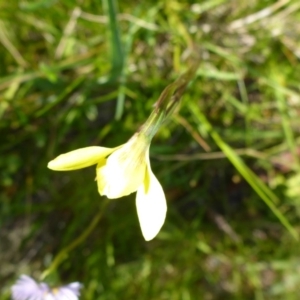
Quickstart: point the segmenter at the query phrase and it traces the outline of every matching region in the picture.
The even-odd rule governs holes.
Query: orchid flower
[[[199,62],[198,52],[195,51],[191,57],[193,63],[188,70],[184,73],[176,80],[164,89],[155,105],[155,108],[140,130],[129,139],[127,143],[115,148],[108,148],[95,146],[78,149],[59,156],[55,159],[49,162],[48,167],[53,170],[62,171],[74,170],[94,165],[96,165],[96,177],[99,193],[113,199],[128,195],[137,191],[136,200],[137,212],[143,236],[148,241],[154,238],[160,230],[165,220],[167,209],[165,196],[161,186],[151,169],[149,157],[149,151],[151,140],[164,121],[172,114],[177,106],[184,91],[190,81],[195,75],[198,68]]]
[[[115,148],[109,148],[94,146],[82,148],[61,155],[49,162],[48,168],[58,171],[67,171],[74,170],[96,165],[96,178],[100,195],[104,195],[111,199],[119,198],[137,191],[136,200],[136,205],[138,217],[144,238],[148,241],[154,238],[160,230],[165,220],[167,208],[165,196],[164,192],[159,182],[151,170],[149,155],[150,142],[153,136],[159,127],[160,123],[159,115],[153,113],[140,130],[129,139],[127,143]]]

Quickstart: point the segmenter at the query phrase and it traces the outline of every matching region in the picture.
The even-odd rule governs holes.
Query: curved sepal
[[[53,160],[48,163],[48,168],[53,170],[60,171],[67,171],[79,169],[83,168],[88,167],[95,164],[100,163],[105,160],[108,155],[113,152],[117,148],[109,148],[94,146],[82,148],[60,155]]]
[[[159,182],[153,173],[151,169],[148,155],[147,167],[145,179],[143,185],[139,187],[137,191],[136,202],[137,211],[142,233],[146,241],[152,240],[159,232],[164,223],[166,215],[167,210],[167,206],[164,192]]]

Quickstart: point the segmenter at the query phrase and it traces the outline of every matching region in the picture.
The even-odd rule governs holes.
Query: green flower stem
[[[156,133],[160,127],[164,120],[164,112],[157,112],[155,109],[150,115],[139,131],[139,133],[144,134],[146,138],[150,141]]]
[[[74,249],[86,239],[91,233],[101,219],[105,210],[106,207],[109,202],[108,198],[104,200],[103,204],[100,210],[97,215],[95,215],[91,222],[84,232],[80,235],[70,244],[61,250],[56,256],[48,268],[43,272],[41,276],[41,281],[45,278],[50,274],[57,269],[57,267],[61,264],[63,260],[67,258],[69,252],[73,250]]]
[[[163,111],[165,114],[165,119],[171,115],[175,108],[178,104],[186,88],[189,83],[195,76],[199,66],[200,61],[197,57],[192,60],[192,64],[186,72],[182,74],[179,78],[169,85],[164,89],[155,105],[156,112]]]
[[[198,58],[192,57],[193,59],[192,63],[190,68],[177,79],[166,87],[161,94],[159,98],[155,104],[155,108],[141,128],[140,131],[142,133],[151,140],[162,124],[164,122],[170,117],[177,106],[187,86],[191,80],[195,77],[200,61]]]

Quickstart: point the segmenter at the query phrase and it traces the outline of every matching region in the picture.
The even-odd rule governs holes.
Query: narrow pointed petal
[[[137,191],[136,202],[137,211],[142,233],[146,241],[152,240],[159,232],[165,220],[167,210],[167,206],[164,192],[159,182],[153,173],[151,169],[148,155],[147,167],[145,179],[143,185],[139,187]]]
[[[117,148],[108,148],[102,147],[92,146],[78,149],[58,156],[58,157],[48,163],[48,168],[53,170],[60,171],[67,171],[79,169],[91,166],[105,160],[108,155],[113,152]]]

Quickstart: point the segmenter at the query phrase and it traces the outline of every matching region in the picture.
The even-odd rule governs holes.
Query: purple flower
[[[78,300],[80,295],[80,290],[82,286],[79,282],[74,282],[67,285],[56,288],[50,288],[45,282],[38,283],[30,277],[26,275],[21,275],[16,284],[12,286],[11,291],[12,289],[12,299],[15,300]]]

